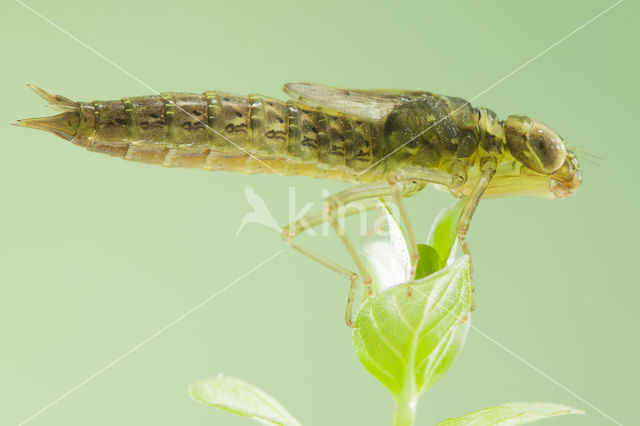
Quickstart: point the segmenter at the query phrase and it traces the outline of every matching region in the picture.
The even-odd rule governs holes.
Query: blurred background
[[[263,198],[281,225],[288,219],[289,187],[295,187],[298,211],[309,201],[319,208],[323,190],[338,192],[348,185],[314,179],[161,168],[93,154],[46,133],[8,126],[17,119],[51,113],[24,85],[29,82],[76,100],[111,99],[152,93],[132,76],[160,91],[258,93],[279,98],[284,81],[313,81],[342,87],[421,89],[471,99],[610,6],[615,1],[395,1],[249,2],[65,1],[26,0],[28,8],[11,0],[2,5],[0,36],[2,41],[0,154],[4,159],[0,172],[0,329],[3,344],[0,366],[0,424],[59,425],[153,424],[158,425],[249,425],[252,421],[196,404],[187,397],[187,384],[221,372],[246,380],[275,396],[306,425],[390,425],[392,404],[388,391],[361,367],[351,347],[351,333],[343,321],[348,282],[287,247],[273,230],[250,223],[236,236],[241,217],[251,210],[243,194],[248,185]],[[632,424],[637,417],[638,326],[638,157],[638,4],[627,0],[474,100],[501,115],[527,114],[552,126],[570,143],[603,159],[594,164],[583,157],[584,185],[573,197],[557,201],[521,198],[488,200],[481,203],[469,234],[476,267],[477,306],[472,324],[492,339],[471,330],[466,346],[448,374],[421,397],[416,424],[423,425],[509,401],[551,401],[584,409],[588,414],[547,421],[548,425],[615,425],[593,406],[621,423]],[[452,202],[452,196],[429,189],[407,202],[421,239],[438,211]],[[338,260],[348,260],[336,236],[301,239]],[[104,60],[69,35],[94,49],[128,73]],[[230,287],[195,310],[191,310],[233,282]]]

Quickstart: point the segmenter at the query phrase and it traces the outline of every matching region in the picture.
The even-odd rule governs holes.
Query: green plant
[[[375,243],[367,247],[366,251],[377,274],[377,294],[365,300],[356,317],[353,339],[354,348],[361,364],[391,392],[395,403],[393,426],[409,426],[414,424],[419,395],[442,377],[452,364],[464,344],[470,325],[470,311],[473,294],[469,269],[469,260],[467,256],[456,257],[456,223],[464,202],[459,201],[438,215],[429,233],[426,244],[419,244],[420,257],[415,281],[407,283],[410,272],[410,263],[406,242],[398,224],[389,211],[385,208],[390,236],[389,241]],[[263,423],[288,426],[301,425],[277,401],[253,386],[234,378],[220,376],[190,385],[190,395],[194,400],[258,420]],[[443,421],[438,426],[488,425],[512,425],[525,423],[548,417],[583,412],[573,408],[551,403],[509,403],[474,412],[464,416]]]

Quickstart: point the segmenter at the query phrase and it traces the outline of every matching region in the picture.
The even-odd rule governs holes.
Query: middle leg
[[[395,202],[398,207],[401,218],[404,225],[411,262],[411,279],[415,279],[416,270],[419,257],[415,233],[406,207],[403,198],[416,192],[422,189],[429,183],[438,184],[450,188],[464,182],[466,176],[457,176],[437,170],[411,167],[394,169],[388,173],[388,180],[392,190],[392,194]],[[409,295],[412,288],[409,287]]]

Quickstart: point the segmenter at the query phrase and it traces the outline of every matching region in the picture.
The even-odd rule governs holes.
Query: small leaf
[[[267,424],[287,426],[300,426],[299,422],[275,399],[256,387],[233,377],[218,375],[217,377],[206,379],[191,385],[188,390],[192,399],[200,403],[216,407],[233,413],[242,416],[250,417],[262,423]]]
[[[377,279],[376,283],[381,291],[394,285],[406,282],[410,280],[411,270],[410,258],[408,248],[402,231],[398,223],[391,213],[388,205],[381,200],[382,209],[386,217],[389,231],[389,240],[374,241],[365,246],[364,250],[376,274]]]
[[[437,251],[433,247],[422,244],[418,244],[419,259],[417,264],[416,273],[416,281],[431,274],[445,266]]]
[[[493,407],[471,413],[464,416],[447,420],[438,424],[437,426],[455,426],[478,425],[486,426],[511,425],[523,424],[550,417],[571,414],[585,414],[582,410],[575,409],[567,406],[551,403],[541,403],[508,403],[498,407]]]
[[[453,264],[423,279],[412,284],[412,295],[408,295],[406,284],[395,286],[367,300],[363,305],[356,318],[353,340],[357,355],[364,367],[379,380],[396,396],[401,394],[417,396],[441,377],[452,363],[466,338],[469,322],[470,296],[469,262],[466,256],[459,259]]]
[[[433,247],[439,255],[445,265],[449,259],[451,252],[457,236],[456,228],[462,209],[466,203],[466,199],[460,199],[450,206],[440,211],[431,228],[427,240],[427,244]]]

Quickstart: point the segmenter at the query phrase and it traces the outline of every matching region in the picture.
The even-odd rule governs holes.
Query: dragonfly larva
[[[323,212],[313,213],[283,228],[283,237],[294,248],[351,280],[345,321],[351,326],[352,308],[358,275],[296,241],[294,237],[307,228],[330,221],[346,248],[371,295],[371,276],[338,219],[340,207],[352,202],[360,202],[372,209],[379,198],[392,198],[398,206],[408,242],[414,273],[418,258],[416,239],[403,199],[432,184],[467,200],[457,226],[458,240],[465,254],[470,254],[466,236],[471,218],[480,199],[484,197],[523,195],[562,198],[569,196],[580,186],[582,176],[576,155],[550,127],[529,117],[511,116],[501,122],[490,109],[471,106],[466,100],[422,91],[386,90],[346,90],[308,83],[289,83],[283,89],[293,100],[283,101],[258,95],[241,96],[213,91],[200,94],[164,93],[156,96],[130,97],[115,101],[76,102],[32,87],[41,96],[63,112],[55,116],[20,120],[16,125],[48,131],[90,150],[130,160],[172,167],[191,167],[213,170],[299,175],[338,180],[358,185],[325,199]]]

